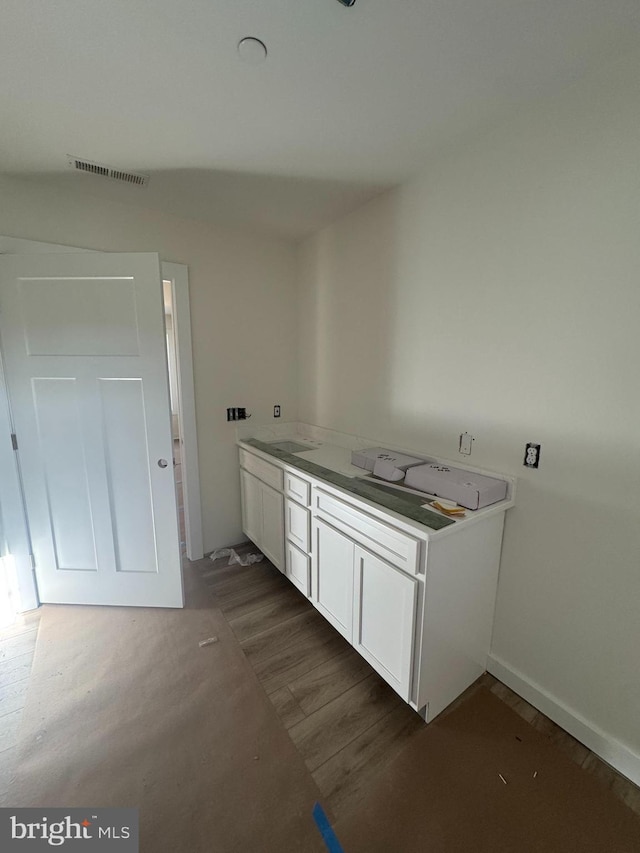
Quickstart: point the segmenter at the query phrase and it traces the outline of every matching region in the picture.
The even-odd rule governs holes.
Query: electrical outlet
[[[251,415],[247,415],[245,407],[232,407],[227,409],[227,421],[231,421],[244,420]]]
[[[472,450],[472,444],[475,438],[467,432],[465,432],[459,435],[459,452],[464,455],[470,455]]]
[[[276,404],[275,406],[274,404],[273,417],[278,419],[281,415],[281,406]]]
[[[539,465],[541,446],[541,444],[527,443],[525,449],[525,455],[523,463],[525,467],[538,469]]]

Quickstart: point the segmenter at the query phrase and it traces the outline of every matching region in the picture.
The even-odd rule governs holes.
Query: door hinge
[[[18,446],[17,435],[14,433],[12,433],[11,436],[12,447],[14,451],[18,451]]]
[[[36,567],[36,560],[34,555],[33,554],[29,554],[32,567],[32,570],[35,571]]]

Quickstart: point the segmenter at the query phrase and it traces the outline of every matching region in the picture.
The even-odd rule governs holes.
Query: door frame
[[[178,391],[181,428],[181,438],[186,550],[188,559],[197,560],[203,557],[203,541],[193,369],[188,273],[188,266],[161,261],[162,278],[172,282],[174,309],[176,356],[178,364]],[[4,497],[2,503],[17,509],[10,514],[5,511],[4,521],[8,540],[14,541],[21,551],[16,566],[24,610],[38,607],[37,588],[31,558],[31,549],[18,469],[15,461],[10,438],[13,428],[6,389],[0,371],[0,441],[6,453],[9,447],[14,458],[11,464],[16,474],[0,490],[0,499]],[[31,254],[91,252],[95,250],[0,235],[0,254]],[[16,504],[16,495],[21,497]]]
[[[7,476],[0,478],[0,508],[2,512],[3,540],[0,544],[0,557],[12,557],[15,570],[15,578],[20,599],[20,611],[24,612],[38,608],[39,602],[32,549],[23,494],[21,478],[11,437],[14,431],[5,380],[2,358],[2,350],[0,345],[0,470],[7,472]]]
[[[195,407],[195,394],[193,372],[188,270],[186,265],[161,261],[161,268],[163,280],[172,282],[172,314],[177,366],[177,381],[184,503],[186,551],[188,559],[197,560],[203,558],[203,540]]]

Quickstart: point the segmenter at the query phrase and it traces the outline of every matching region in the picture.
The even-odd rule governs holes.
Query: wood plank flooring
[[[424,723],[321,616],[305,598],[266,560],[248,567],[228,566],[226,557],[213,562],[205,559],[196,564],[218,607],[222,610],[289,735],[300,751],[335,820],[347,813],[399,752],[407,746]],[[485,674],[443,713],[448,713],[483,684],[587,771],[595,775],[640,816],[640,789],[599,759],[584,746],[491,675]],[[239,553],[256,551],[250,542],[235,548]]]
[[[390,762],[424,723],[391,689],[290,583],[267,560],[246,568],[227,566],[227,559],[223,558],[205,568],[203,576],[276,710],[324,794],[335,819],[366,789],[386,762]],[[371,736],[385,731],[384,749],[379,748],[380,739]]]

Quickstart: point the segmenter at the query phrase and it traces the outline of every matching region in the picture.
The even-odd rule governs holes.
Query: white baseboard
[[[622,743],[593,724],[555,698],[538,685],[494,655],[490,654],[487,661],[487,669],[494,676],[561,727],[635,784],[640,786],[640,756]]]

